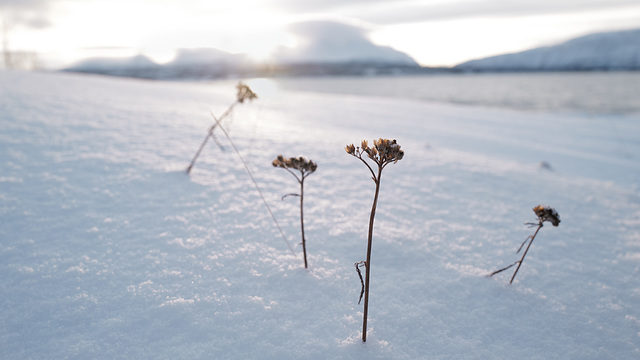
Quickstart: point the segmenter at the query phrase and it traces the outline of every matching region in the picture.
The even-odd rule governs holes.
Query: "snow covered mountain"
[[[172,62],[162,65],[156,64],[142,55],[124,59],[89,59],[64,70],[66,71],[95,73],[109,75],[158,79],[202,79],[234,76],[315,75],[368,75],[372,74],[420,72],[424,70],[416,61],[406,54],[386,46],[376,45],[369,40],[365,30],[355,26],[332,21],[307,21],[292,25],[290,31],[297,39],[298,46],[294,48],[281,47],[275,50],[270,59],[263,61],[255,61],[245,54],[233,54],[212,48],[180,49]]]
[[[63,71],[86,73],[90,73],[114,76],[132,76],[133,73],[138,75],[134,77],[147,77],[157,72],[160,66],[144,55],[137,55],[132,57],[112,58],[107,57],[99,58],[91,58],[81,61]]]
[[[282,64],[317,63],[366,63],[389,64],[411,66],[419,66],[415,60],[406,54],[390,47],[373,44],[367,37],[365,31],[358,27],[342,23],[330,21],[307,21],[292,25],[289,30],[296,36],[298,43],[297,48],[279,48],[274,55],[274,62]]]
[[[470,61],[457,65],[454,69],[469,71],[569,71],[576,70],[580,71],[599,70],[640,70],[640,29],[622,31],[597,33],[579,37],[557,45],[537,48],[517,53],[496,56]]]

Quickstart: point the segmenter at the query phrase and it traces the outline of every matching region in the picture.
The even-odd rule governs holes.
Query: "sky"
[[[82,59],[94,57],[122,57],[143,54],[160,63],[170,61],[180,48],[214,48],[232,53],[245,53],[259,60],[267,59],[275,49],[292,48],[313,40],[314,34],[296,32],[300,23],[320,20],[327,24],[338,22],[356,29],[364,41],[380,46],[387,46],[405,53],[424,66],[452,66],[469,60],[556,44],[575,37],[595,32],[640,28],[640,1],[634,0],[261,0],[0,0],[1,45],[5,50],[34,52],[44,67],[62,67]]]

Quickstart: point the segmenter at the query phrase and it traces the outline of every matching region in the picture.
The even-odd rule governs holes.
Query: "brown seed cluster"
[[[250,101],[257,98],[257,95],[253,92],[249,86],[241,82],[240,81],[236,87],[237,89],[237,101],[242,104],[245,100],[249,100]]]
[[[271,164],[275,167],[288,168],[299,170],[302,174],[309,174],[314,172],[317,168],[317,164],[314,162],[303,157],[292,158],[284,159],[283,155],[279,155]]]
[[[380,165],[392,162],[394,163],[403,158],[404,152],[394,138],[394,140],[384,139],[374,140],[374,146],[370,148],[367,141],[363,140],[360,147],[356,147],[352,144],[346,146],[345,151],[349,154],[361,158],[362,153],[366,153],[368,157]]]
[[[560,222],[559,216],[557,212],[554,208],[547,205],[539,205],[535,207],[534,206],[533,210],[538,217],[541,222],[547,221],[551,222],[553,226],[558,226]]]

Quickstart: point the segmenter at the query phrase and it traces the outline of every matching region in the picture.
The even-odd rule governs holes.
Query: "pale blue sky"
[[[59,66],[82,58],[101,56],[128,56],[142,53],[157,61],[169,61],[177,48],[211,47],[234,53],[247,53],[261,59],[278,46],[294,47],[298,41],[293,23],[311,20],[327,20],[338,21],[361,28],[363,35],[376,44],[388,46],[408,54],[421,64],[428,66],[453,65],[467,60],[557,43],[587,33],[640,27],[640,2],[636,0],[325,0],[26,0],[0,0],[0,17],[9,49],[35,51],[49,66]]]

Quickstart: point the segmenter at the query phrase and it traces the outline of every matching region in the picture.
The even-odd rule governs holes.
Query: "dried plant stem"
[[[295,255],[295,252],[291,246],[284,233],[277,221],[267,201],[259,187],[257,182],[253,176],[247,164],[227,132],[221,125],[220,127],[220,122],[213,113],[210,113],[220,128],[235,151],[239,158],[243,164],[245,169],[255,186],[255,187],[264,203],[266,207],[282,237],[286,243],[290,251]]]
[[[358,303],[359,305],[361,301],[364,294],[365,285],[364,282],[361,271],[359,270],[360,266],[365,266],[366,268],[366,264],[365,261],[359,261],[354,264],[358,275],[361,282],[361,290]]]
[[[231,105],[220,117],[220,121],[214,116],[214,120],[215,118],[217,122],[210,127],[208,132],[193,158],[192,159],[189,166],[186,170],[186,173],[189,174],[195,164],[196,161],[210,137],[213,137],[213,133],[218,125],[222,128],[220,122],[221,121],[230,114],[233,109],[239,102],[237,101]]]
[[[515,278],[516,275],[530,247],[538,232],[543,226],[543,220],[540,220],[538,227],[535,232],[534,235],[532,235],[530,240],[521,259],[518,261],[518,265],[511,279],[509,284],[511,284]]]
[[[370,270],[372,246],[373,228],[378,199],[381,180],[381,175],[383,168],[381,165],[378,170],[378,175],[374,179],[376,186],[374,198],[370,216],[368,236],[368,240],[366,261],[365,276],[364,299],[363,329],[362,334],[362,341],[366,343],[369,296],[370,278]]]
[[[304,183],[301,179],[300,184],[300,215],[301,229],[302,243],[305,269],[308,268],[307,258],[306,247],[306,242],[304,230],[304,215],[303,211],[304,187]]]
[[[383,139],[374,140],[374,147],[369,147],[367,141],[363,140],[360,147],[357,147],[352,144],[345,146],[345,151],[363,162],[370,172],[373,180],[376,185],[374,197],[370,215],[367,244],[367,251],[364,290],[364,294],[365,298],[363,320],[362,341],[366,343],[369,298],[371,260],[373,229],[375,216],[381,183],[381,175],[384,168],[390,163],[395,163],[404,157],[404,152],[400,147],[395,140]],[[373,169],[361,155],[365,153],[377,166],[377,174]]]

